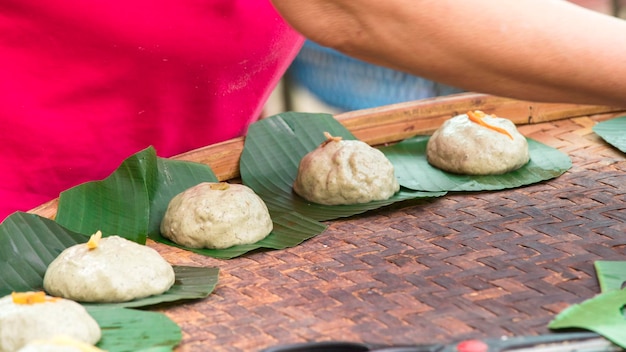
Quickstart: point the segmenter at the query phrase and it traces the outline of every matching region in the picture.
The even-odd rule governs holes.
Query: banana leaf
[[[35,291],[43,290],[43,277],[48,266],[62,251],[70,246],[86,242],[88,237],[66,229],[52,220],[28,213],[16,212],[5,219],[0,225],[0,296],[5,296],[12,292]],[[127,302],[115,304],[100,304],[104,306],[141,307],[160,303],[202,298],[208,296],[215,288],[219,273],[218,269],[209,267],[174,267],[176,276],[176,282],[170,290],[162,294]]]
[[[160,351],[172,351],[182,341],[182,334],[179,326],[162,313],[123,308],[97,307],[87,307],[87,311],[94,318],[101,328],[102,336],[96,347],[111,352],[137,352]]]
[[[626,321],[623,310],[626,303],[626,289],[608,291],[600,294],[579,304],[573,305],[567,308],[557,315],[549,324],[549,329],[566,329],[579,328],[593,331],[603,336],[617,345],[626,348]]]
[[[219,269],[214,267],[200,267],[178,266],[173,266],[175,274],[175,283],[170,289],[162,294],[120,303],[80,303],[87,307],[100,306],[113,307],[134,308],[145,307],[165,303],[177,302],[187,300],[199,299],[207,297],[215,288],[217,284],[219,275]]]
[[[62,192],[59,198],[56,221],[65,227],[76,232],[90,235],[101,229],[104,236],[115,234],[144,245],[148,234],[157,234],[161,218],[171,198],[178,193],[201,182],[216,182],[217,178],[210,168],[203,164],[158,158],[153,147],[149,147],[126,159],[110,176],[101,181],[91,181]]]
[[[273,214],[274,230],[266,239],[254,244],[242,246],[235,246],[225,250],[193,249],[178,245],[164,238],[160,232],[160,223],[170,201],[177,194],[202,182],[218,182],[217,178],[209,166],[194,162],[173,160],[157,157],[154,148],[150,147],[125,160],[120,167],[104,180],[90,182],[77,186],[62,193],[59,202],[56,221],[68,228],[80,233],[91,234],[99,229],[106,235],[116,234],[144,245],[147,237],[155,241],[209,256],[225,259],[233,258],[259,248],[280,249],[294,246],[324,231],[327,226],[296,214]]]
[[[626,261],[601,261],[594,261],[594,265],[600,286],[601,292],[605,292],[623,289],[626,284]]]
[[[626,153],[626,116],[622,116],[601,122],[593,126],[592,130],[603,139],[610,144],[624,153]]]
[[[35,291],[43,290],[43,278],[48,265],[65,249],[73,245],[88,241],[85,236],[66,229],[51,220],[32,214],[17,212],[7,217],[0,225],[0,296],[5,296],[12,292]]]
[[[242,182],[254,190],[266,203],[271,213],[285,213],[294,211],[315,220],[322,221],[351,216],[386,206],[401,201],[442,196],[446,192],[423,192],[403,188],[388,200],[368,202],[364,204],[329,206],[309,202],[292,192],[292,185],[296,177],[301,158],[317,147],[326,139],[323,133],[328,131],[331,135],[354,141],[354,136],[330,114],[288,112],[272,116],[256,122],[249,127],[240,161],[240,171]]]
[[[425,191],[477,191],[498,190],[523,186],[551,179],[559,176],[571,168],[571,159],[565,154],[558,150],[528,138],[530,161],[522,167],[514,171],[500,175],[473,176],[455,174],[443,171],[429,164],[426,157],[426,147],[430,136],[416,136],[393,145],[381,148],[383,152],[394,165],[399,183],[409,189]]]
[[[253,244],[245,245],[238,245],[223,249],[188,248],[177,244],[165,238],[160,235],[153,237],[156,241],[200,254],[220,259],[231,259],[254,250],[263,249],[282,249],[295,246],[306,240],[315,236],[323,232],[327,226],[297,213],[293,212],[289,213],[282,213],[272,214],[273,228],[272,232],[264,239]]]

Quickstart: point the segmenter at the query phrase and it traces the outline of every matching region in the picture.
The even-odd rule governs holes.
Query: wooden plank
[[[465,93],[457,95],[427,99],[338,114],[336,118],[359,139],[373,145],[396,142],[418,134],[430,134],[446,120],[455,115],[476,109],[508,118],[518,125],[543,122],[573,117],[604,113],[625,112],[626,108],[565,104],[536,103],[475,93]],[[240,137],[235,139],[191,151],[174,157],[176,159],[200,162],[209,165],[221,181],[239,177],[239,160],[244,144],[244,138]]]
[[[507,118],[519,125],[530,124],[588,115],[626,112],[626,108],[530,102],[476,93],[464,93],[455,95],[408,102],[338,114],[334,116],[359,139],[373,145],[379,145],[396,142],[418,134],[429,134],[436,129],[448,118],[472,110],[482,110],[487,113]],[[244,136],[187,152],[173,157],[174,159],[198,162],[209,165],[220,180],[239,179],[239,161],[244,145]],[[51,218],[55,215],[57,201],[54,200],[30,211]]]
[[[418,134],[430,134],[435,130],[446,120],[456,115],[464,113],[470,110],[481,110],[489,114],[493,114],[510,119],[518,125],[537,123],[593,114],[623,112],[626,108],[569,104],[541,103],[525,101],[474,93],[465,93],[444,97],[440,97],[379,107],[371,109],[354,111],[342,114],[336,116],[356,137],[371,144],[376,145],[399,141]]]
[[[239,137],[230,140],[181,154],[173,157],[173,159],[192,161],[202,163],[209,165],[220,181],[239,178],[239,161],[244,145],[244,137]]]

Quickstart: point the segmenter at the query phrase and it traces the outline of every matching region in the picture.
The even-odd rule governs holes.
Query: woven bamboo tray
[[[477,94],[464,94],[347,113],[337,116],[358,138],[373,144],[391,143],[419,133],[430,133],[446,119],[470,109],[478,109],[512,119],[523,134],[567,153],[573,161],[573,168],[557,179],[516,189],[493,192],[456,193],[440,198],[399,204],[360,216],[329,222],[329,230],[296,247],[278,251],[255,252],[232,260],[217,260],[153,242],[148,243],[173,264],[220,267],[219,286],[204,300],[152,308],[166,314],[181,326],[184,338],[177,351],[255,351],[278,344],[333,340],[396,344],[421,344],[452,342],[468,338],[547,334],[547,323],[563,309],[600,292],[593,266],[594,260],[626,260],[626,157],[590,131],[595,123],[625,113],[623,108],[532,103]],[[190,152],[176,158],[208,163],[222,181],[238,177],[238,160],[244,141],[240,138]],[[54,201],[32,211],[51,218],[56,208]]]

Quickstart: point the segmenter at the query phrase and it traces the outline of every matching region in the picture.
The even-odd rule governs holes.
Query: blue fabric
[[[444,85],[405,73],[383,67],[370,64],[347,56],[329,48],[324,47],[307,40],[290,68],[291,79],[296,83],[308,89],[322,101],[327,104],[346,111],[362,109],[402,102],[462,92],[462,90]]]

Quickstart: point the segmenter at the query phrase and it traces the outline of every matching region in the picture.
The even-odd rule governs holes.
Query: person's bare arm
[[[312,40],[361,59],[412,73],[427,78],[469,90],[528,100],[626,106],[626,21],[591,11],[561,0],[464,0],[272,0],[276,8],[293,27]]]

